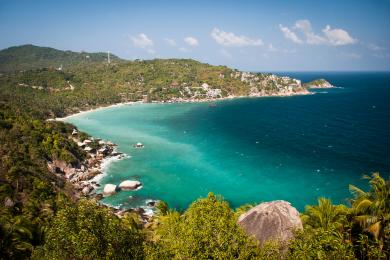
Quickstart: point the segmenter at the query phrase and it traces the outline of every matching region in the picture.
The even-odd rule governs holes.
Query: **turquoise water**
[[[94,136],[117,143],[120,150],[131,157],[110,164],[100,184],[111,183],[117,184],[126,179],[139,179],[143,184],[143,188],[137,191],[124,191],[104,199],[105,203],[122,207],[143,206],[147,199],[161,199],[167,201],[170,206],[179,209],[184,209],[193,201],[211,191],[222,195],[235,207],[243,204],[280,199],[288,200],[301,211],[305,205],[315,203],[318,196],[330,197],[335,203],[346,203],[349,196],[348,183],[367,187],[365,180],[361,180],[362,174],[378,171],[389,177],[390,165],[390,73],[286,73],[306,81],[323,76],[341,89],[317,90],[315,95],[289,97],[247,98],[217,102],[217,107],[209,107],[207,103],[187,104],[145,104],[127,105],[99,110],[69,118],[67,122],[73,123],[80,129]],[[137,142],[145,143],[145,149],[134,149],[132,145]]]

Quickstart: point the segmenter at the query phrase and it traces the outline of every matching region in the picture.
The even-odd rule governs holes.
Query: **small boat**
[[[139,142],[133,145],[135,148],[142,148],[145,146],[141,143]]]

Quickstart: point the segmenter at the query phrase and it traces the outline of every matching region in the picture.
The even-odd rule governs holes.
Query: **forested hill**
[[[4,104],[12,111],[22,111],[41,118],[62,116],[85,109],[122,102],[135,101],[179,102],[186,101],[212,100],[229,97],[242,96],[285,96],[309,93],[299,80],[270,74],[243,72],[223,66],[215,66],[189,59],[163,59],[127,61],[111,55],[111,62],[107,63],[107,53],[79,53],[29,45],[25,45],[0,51],[0,87],[2,94],[0,98],[0,104]]]
[[[28,44],[26,45],[16,46],[1,50],[0,53],[0,72],[6,72],[44,68],[59,68],[61,65],[65,68],[71,66],[86,64],[99,64],[107,62],[107,53],[102,52],[94,53],[83,52],[63,51],[48,47],[42,47]],[[120,58],[114,55],[110,54],[110,58],[111,62],[118,62],[122,61]]]

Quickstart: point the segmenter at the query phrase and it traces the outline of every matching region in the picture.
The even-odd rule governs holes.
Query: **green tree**
[[[1,212],[0,223],[0,259],[20,259],[27,258],[30,254],[33,248],[32,242],[33,238],[29,222],[23,216],[19,216],[13,217],[5,212]]]
[[[236,224],[237,218],[227,202],[220,197],[210,193],[207,198],[196,200],[181,216],[178,212],[172,211],[159,218],[160,224],[157,230],[157,243],[146,246],[147,258],[154,259],[248,259],[261,256],[261,253],[257,243],[245,234],[241,228]]]
[[[288,259],[293,259],[355,259],[352,243],[345,239],[344,234],[336,230],[325,230],[321,228],[314,229],[309,227],[297,232],[294,239],[289,246],[289,250]]]
[[[325,230],[330,230],[336,227],[341,227],[347,221],[346,217],[348,212],[348,208],[344,205],[333,205],[330,199],[322,198],[318,198],[318,205],[313,206],[313,205],[306,206],[305,213],[301,215],[301,218],[304,224],[304,225],[308,225],[314,228],[321,228]]]
[[[161,215],[163,216],[167,214],[169,210],[168,204],[165,201],[159,200],[157,203],[156,207],[157,215]]]
[[[132,225],[125,225],[125,223],[132,223],[131,221],[123,222],[106,208],[96,205],[96,202],[91,201],[81,200],[77,206],[68,206],[60,210],[54,218],[51,226],[47,229],[44,246],[37,249],[34,253],[33,258],[40,259],[44,258],[49,259],[139,259],[143,258],[143,238],[136,227]]]
[[[350,185],[350,190],[354,196],[352,200],[351,198],[353,219],[359,226],[362,230],[367,232],[373,236],[377,241],[378,239],[380,249],[384,251],[387,255],[389,255],[390,248],[390,180],[385,180],[378,173],[374,173],[370,176],[364,176],[364,178],[369,180],[370,188],[367,192],[353,185]]]

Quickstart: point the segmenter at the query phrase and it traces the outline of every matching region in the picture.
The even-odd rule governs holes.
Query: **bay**
[[[279,75],[287,75],[307,81],[321,77],[325,78],[339,88],[315,90],[315,95],[287,97],[245,98],[220,101],[213,108],[207,103],[155,104],[137,104],[111,107],[69,117],[66,121],[75,124],[79,129],[92,135],[118,144],[119,151],[129,154],[129,158],[111,163],[105,171],[105,176],[101,181],[102,186],[107,183],[117,184],[126,179],[139,179],[143,184],[142,189],[135,191],[123,191],[104,199],[104,203],[123,208],[145,206],[147,199],[162,199],[175,209],[183,210],[194,200],[211,192],[220,194],[235,207],[248,203],[284,199],[302,211],[305,205],[315,203],[318,197],[323,196],[332,199],[334,203],[348,203],[348,185],[353,184],[367,188],[367,181],[361,178],[363,174],[379,171],[383,176],[388,177],[390,169],[390,73],[375,72],[318,72],[302,73],[286,72]],[[146,146],[141,149],[134,148],[133,143],[141,142]]]

